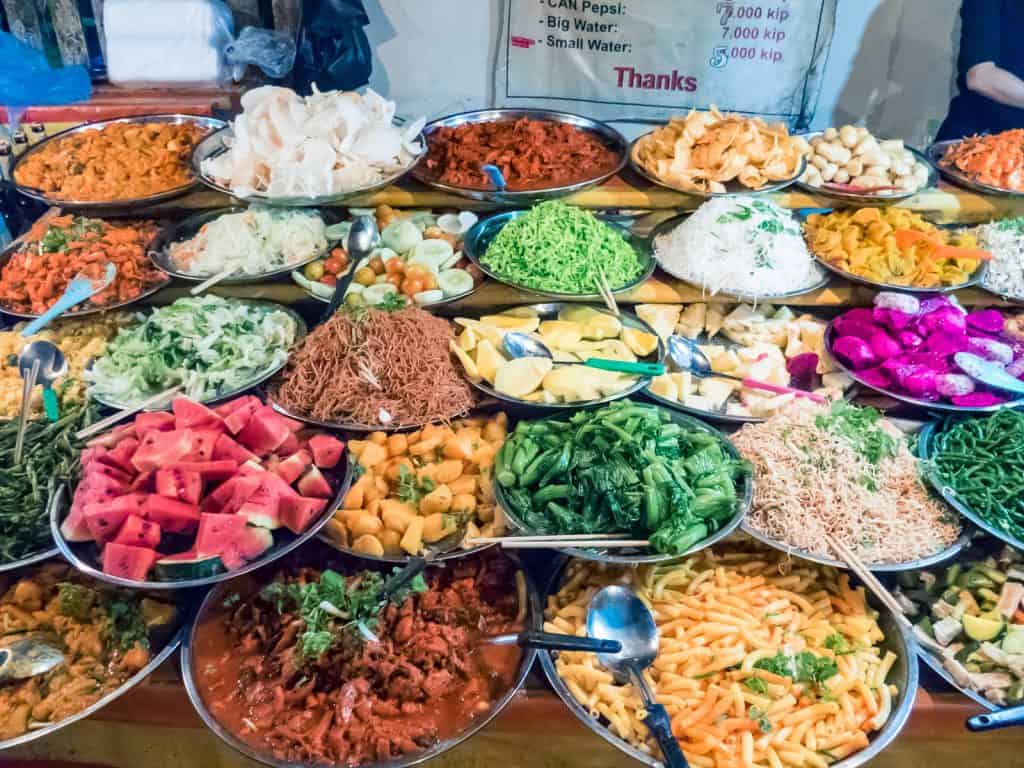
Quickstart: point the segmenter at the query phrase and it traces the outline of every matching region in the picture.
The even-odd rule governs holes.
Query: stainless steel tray
[[[674,561],[708,547],[730,535],[740,526],[750,507],[753,496],[753,479],[748,473],[743,480],[737,494],[738,498],[733,517],[718,530],[679,555],[653,552],[649,547],[632,549],[628,548],[583,548],[573,547],[559,548],[558,551],[581,559],[620,564],[650,564]],[[737,460],[743,459],[733,444],[722,432],[691,416],[675,411],[668,411],[671,421],[685,427],[709,433],[717,437],[728,455]],[[513,527],[527,535],[538,534],[521,521],[505,496],[502,484],[495,479],[494,486],[495,497]]]
[[[598,176],[571,184],[561,186],[503,192],[493,189],[454,186],[439,181],[421,164],[412,173],[413,178],[426,185],[442,191],[476,200],[515,206],[528,205],[540,201],[567,196],[603,183],[618,174],[626,164],[628,147],[625,138],[616,130],[607,124],[575,114],[547,110],[522,108],[518,109],[486,109],[452,114],[433,121],[425,126],[423,133],[428,145],[428,157],[430,136],[440,128],[451,128],[466,124],[512,121],[525,118],[572,125],[586,132],[598,136],[617,156],[617,163],[611,170]]]
[[[557,299],[595,301],[602,301],[600,293],[580,293],[548,291],[534,288],[513,282],[493,271],[481,262],[489,245],[508,221],[523,215],[527,212],[521,210],[501,213],[480,221],[472,227],[466,236],[463,245],[463,252],[484,274],[496,281],[535,295]],[[608,226],[616,229],[626,238],[636,254],[642,271],[636,279],[625,285],[611,290],[616,295],[628,292],[645,281],[653,274],[656,264],[653,256],[642,239],[634,235],[626,228],[609,222],[603,222]]]
[[[32,146],[16,159],[11,167],[10,178],[15,180],[17,190],[23,195],[50,205],[71,209],[87,209],[92,213],[121,210],[146,206],[185,194],[196,185],[195,179],[185,185],[139,198],[128,198],[111,201],[91,201],[56,198],[41,190],[17,183],[17,169],[21,163],[50,143],[70,136],[116,124],[168,123],[172,124],[195,123],[209,132],[213,132],[223,129],[225,125],[224,121],[209,117],[181,114],[165,114],[161,115],[146,115],[97,121],[70,128],[52,135]]]
[[[978,182],[954,167],[946,165],[942,161],[946,151],[951,146],[961,142],[955,139],[933,143],[927,150],[927,157],[943,178],[958,186],[983,194],[1012,197],[1024,196],[1024,190],[1014,190],[990,185]]]
[[[228,149],[225,139],[233,137],[233,127],[227,125],[197,144],[192,154],[191,165],[194,174],[201,183],[210,188],[236,199],[251,203],[260,202],[270,205],[289,207],[315,207],[336,205],[355,198],[368,195],[393,184],[411,171],[426,154],[425,147],[408,166],[388,174],[378,182],[365,187],[336,194],[313,196],[272,197],[260,192],[254,192],[245,195],[236,193],[202,171],[203,161],[220,155]],[[424,145],[421,132],[419,140]]]

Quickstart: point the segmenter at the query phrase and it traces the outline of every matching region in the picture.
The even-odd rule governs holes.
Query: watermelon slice
[[[224,434],[219,436],[215,446],[213,457],[214,460],[230,460],[235,462],[236,466],[244,463],[250,460],[258,460],[257,456],[241,445],[228,435]]]
[[[236,474],[238,466],[233,460],[216,460],[214,461],[181,461],[173,463],[168,469],[185,471],[199,474],[205,480],[219,482],[228,479]]]
[[[109,575],[131,580],[144,581],[149,571],[160,556],[155,550],[121,543],[111,542],[104,547],[102,557],[102,571]]]
[[[309,445],[315,465],[322,469],[329,469],[335,467],[340,459],[345,447],[344,443],[331,435],[323,434],[317,434],[309,439]]]
[[[119,468],[111,465],[100,460],[93,462],[88,466],[83,474],[85,478],[101,475],[105,476],[128,487],[133,480],[135,473],[134,471],[130,474]]]
[[[255,403],[258,408],[262,404],[259,398],[253,395],[244,395],[233,399],[213,408],[213,411],[223,418],[225,418],[236,410],[250,403]]]
[[[276,450],[280,455],[287,456],[297,452],[300,448],[300,443],[297,436],[293,431]]]
[[[130,489],[128,485],[112,478],[101,472],[86,470],[75,492],[91,492],[95,495],[110,498],[127,493]],[[94,463],[91,467],[99,466]]]
[[[111,450],[98,458],[99,461],[122,470],[132,475],[136,473],[136,468],[131,464],[131,459],[139,445],[139,441],[135,438],[127,437],[122,440]]]
[[[102,446],[86,447],[82,452],[80,458],[80,465],[82,469],[86,468],[92,463],[99,460],[108,453],[108,449]]]
[[[243,477],[236,476],[224,482],[209,494],[201,503],[201,513],[220,513],[231,500]],[[249,496],[258,486],[259,482],[252,482],[248,481],[244,484],[248,489]]]
[[[260,456],[265,456],[275,451],[290,436],[292,431],[285,419],[268,406],[261,406],[252,416],[245,428],[238,435],[238,441]]]
[[[192,505],[198,505],[202,496],[203,482],[201,475],[197,472],[173,468],[157,470],[155,480],[157,494],[172,499],[176,499]]]
[[[121,526],[113,542],[153,549],[158,547],[161,537],[161,530],[158,524],[135,515],[129,515]]]
[[[129,493],[113,499],[105,503],[110,509],[119,510],[123,510],[129,515],[136,515],[144,518],[146,516],[145,507],[145,502],[149,495],[146,493]]]
[[[130,437],[137,437],[134,422],[129,424],[121,425],[88,441],[87,447],[103,446],[101,447],[111,448],[115,446],[123,439]]]
[[[177,429],[194,428],[200,429],[223,425],[222,417],[209,408],[186,397],[176,397],[172,405]]]
[[[194,531],[201,515],[197,506],[185,503],[158,495],[149,495],[144,505],[146,517],[160,525],[162,531],[170,533],[188,533]]]
[[[317,467],[313,466],[307,471],[298,482],[297,487],[301,496],[324,498],[330,498],[333,494],[330,484]]]
[[[238,477],[231,496],[222,506],[219,513],[234,515],[242,506],[260,487],[260,481],[258,477],[246,476]]]
[[[303,449],[280,461],[273,469],[273,472],[279,476],[284,482],[290,485],[296,481],[311,465],[313,460],[309,453]]]
[[[276,411],[273,411],[278,417],[286,423],[292,432],[299,432],[307,426],[304,422],[289,417]],[[266,406],[272,410],[272,407]]]
[[[261,474],[253,475],[259,478],[261,482],[274,492],[280,497],[289,497],[299,495],[295,489],[276,474],[264,470]]]
[[[154,412],[142,412],[136,416],[134,422],[136,434],[143,437],[148,431],[172,431],[175,427],[175,417],[170,413],[159,411]]]
[[[281,527],[281,521],[279,513],[279,503],[280,497],[278,493],[266,483],[262,482],[256,491],[241,505],[236,514],[245,519],[251,525],[273,530]]]
[[[217,429],[195,429],[191,431],[191,445],[187,454],[181,458],[188,461],[200,461],[204,462],[213,460],[214,451],[216,443],[223,432]]]
[[[101,544],[114,538],[122,524],[128,516],[128,512],[125,508],[101,503],[90,503],[84,507],[84,520],[92,539]]]
[[[300,534],[307,529],[314,520],[318,518],[328,503],[326,499],[299,497],[287,497],[280,499],[279,508],[281,523],[295,534]]]
[[[155,471],[148,471],[140,474],[132,481],[130,488],[131,491],[138,491],[146,494],[155,493]]]
[[[245,519],[235,515],[201,513],[194,548],[196,557],[219,556],[231,540],[240,537],[247,525]]]
[[[192,430],[185,429],[165,432],[150,431],[142,439],[139,446],[131,460],[136,469],[142,472],[159,469],[183,458],[193,449]]]
[[[198,557],[194,548],[187,551],[163,557],[156,562],[154,573],[157,579],[165,581],[177,581],[206,578],[214,576],[225,570],[219,557],[215,556]]]
[[[229,570],[237,569],[257,558],[273,546],[274,540],[271,531],[263,528],[247,526],[238,537],[230,541],[220,554],[220,559]]]
[[[83,542],[92,540],[92,535],[86,524],[84,516],[84,508],[85,504],[77,500],[72,503],[72,505],[67,516],[61,524],[60,529],[61,534],[66,541],[71,542]]]
[[[244,403],[231,412],[224,420],[225,426],[230,433],[236,435],[244,429],[249,423],[252,417],[263,405],[258,398],[253,398],[251,401]]]

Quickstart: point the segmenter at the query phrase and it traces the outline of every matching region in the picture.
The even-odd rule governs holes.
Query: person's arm
[[[1018,108],[1024,108],[1024,81],[1010,72],[999,67],[992,60],[973,65],[966,73],[966,84],[968,89],[1001,104]]]

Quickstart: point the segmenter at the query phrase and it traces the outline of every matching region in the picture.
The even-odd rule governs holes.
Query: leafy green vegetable
[[[123,650],[129,650],[138,643],[145,648],[149,648],[147,627],[140,600],[135,597],[114,599],[107,606],[109,617],[109,629],[113,643]]]
[[[642,269],[636,251],[618,230],[601,222],[589,211],[557,201],[548,201],[539,204],[523,215],[508,221],[492,240],[480,262],[507,281],[533,289],[570,293],[598,292],[600,272],[604,273],[609,285],[613,290],[627,285],[640,276]]]
[[[815,423],[818,428],[832,433],[848,441],[856,452],[872,464],[878,464],[882,459],[895,457],[899,451],[895,438],[880,428],[878,423],[882,416],[875,408],[855,406],[844,400],[840,400],[833,404],[828,414],[816,416]]]
[[[754,677],[749,677],[744,682],[745,686],[752,691],[761,695],[766,695],[768,692],[767,683],[762,679]]]
[[[417,505],[422,497],[434,490],[434,484],[432,480],[426,477],[418,479],[415,473],[409,470],[406,465],[400,465],[397,492],[397,497],[401,501]]]
[[[58,585],[59,595],[59,610],[61,614],[79,621],[84,621],[90,619],[92,608],[96,605],[99,596],[96,591],[89,587],[69,582],[63,582]]]
[[[652,548],[660,552],[680,554],[722,527],[732,516],[738,503],[737,484],[749,471],[748,463],[728,457],[718,437],[707,431],[682,427],[672,422],[667,412],[656,407],[621,400],[601,409],[580,412],[566,420],[552,419],[520,423],[507,440],[496,458],[495,477],[512,512],[531,530],[560,534],[627,533],[649,538]]]
[[[835,633],[825,638],[823,645],[825,648],[831,650],[838,655],[844,655],[852,652],[846,639],[841,633]]]
[[[282,310],[266,305],[222,298],[214,295],[178,299],[169,306],[157,308],[139,324],[122,329],[84,377],[90,382],[89,395],[127,406],[133,405],[176,384],[184,384],[184,394],[200,402],[246,385],[285,362],[298,331],[294,318]]]
[[[808,651],[803,651],[796,655],[788,654],[781,651],[774,656],[756,661],[753,667],[781,676],[791,678],[794,682],[813,683],[820,685],[838,673],[838,668],[835,662],[828,658],[818,656]]]
[[[748,711],[748,717],[752,720],[756,720],[759,730],[763,733],[770,733],[772,729],[770,721],[768,720],[766,712],[755,706],[752,706]]]
[[[421,573],[404,587],[387,596],[383,595],[384,579],[379,572],[365,571],[351,585],[341,574],[329,569],[322,572],[317,581],[303,584],[275,581],[265,586],[260,593],[260,598],[272,604],[279,614],[296,612],[306,625],[298,640],[299,655],[303,661],[315,660],[340,643],[370,635],[376,626],[380,611],[389,603],[400,604],[412,594],[426,591],[428,587]]]

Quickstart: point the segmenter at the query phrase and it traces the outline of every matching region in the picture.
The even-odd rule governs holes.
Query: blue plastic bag
[[[88,99],[92,91],[90,79],[86,68],[78,65],[59,68],[51,68],[42,52],[22,42],[9,33],[0,32],[0,90],[0,105],[13,106],[42,105],[61,105]]]

